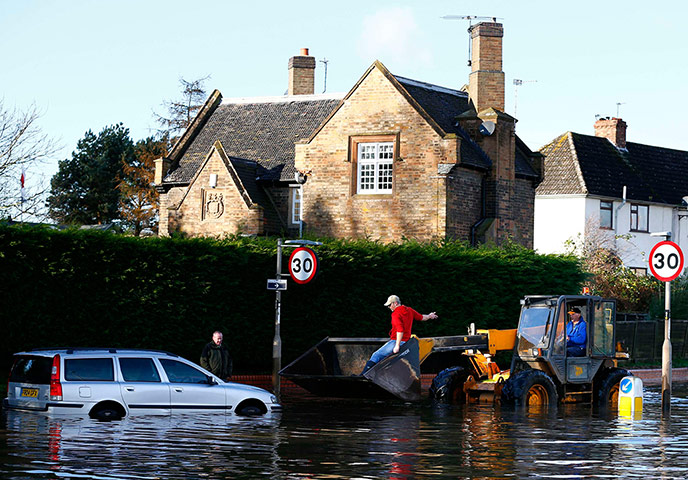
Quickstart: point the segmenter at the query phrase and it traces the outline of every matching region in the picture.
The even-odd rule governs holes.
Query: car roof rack
[[[33,352],[50,351],[63,351],[68,354],[71,354],[76,352],[95,351],[93,352],[102,351],[113,354],[115,353],[136,352],[143,352],[164,354],[175,357],[179,357],[179,355],[163,350],[152,349],[130,348],[84,347],[58,347],[54,348],[34,348],[29,351]]]

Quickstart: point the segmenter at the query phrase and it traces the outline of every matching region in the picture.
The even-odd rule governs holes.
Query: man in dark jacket
[[[228,379],[232,373],[232,360],[227,348],[223,343],[223,334],[219,331],[215,331],[212,337],[212,341],[205,345],[202,352],[200,360],[200,365],[205,369],[224,380]]]

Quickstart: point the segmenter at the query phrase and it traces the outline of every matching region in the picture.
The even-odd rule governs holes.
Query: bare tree
[[[6,108],[3,100],[0,100],[0,218],[22,218],[24,215],[41,218],[45,217],[43,200],[48,187],[44,177],[38,173],[38,166],[48,160],[62,148],[42,132],[36,123],[41,115],[36,106],[32,105],[24,111],[15,108],[11,109]],[[23,179],[30,176],[31,180],[24,183],[24,188],[22,188]]]
[[[634,248],[632,234],[617,234],[599,228],[599,219],[593,218],[587,220],[584,227],[585,235],[580,234],[566,241],[567,252],[580,258],[581,265],[588,274],[588,279],[585,286],[589,286],[593,294],[617,299],[617,307],[619,311],[630,312],[647,312],[653,298],[657,297],[658,292],[656,280],[651,276],[637,274],[624,266],[622,258],[627,252]]]
[[[171,140],[180,135],[190,125],[196,114],[202,107],[206,99],[206,92],[204,86],[205,81],[211,77],[207,76],[193,81],[188,81],[183,78],[178,79],[182,88],[182,97],[178,100],[164,101],[162,105],[167,111],[167,116],[154,113],[155,120],[163,127],[158,132],[164,137],[165,133]]]

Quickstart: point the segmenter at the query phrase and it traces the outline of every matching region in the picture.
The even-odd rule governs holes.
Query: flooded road
[[[662,420],[659,388],[646,388],[642,420],[624,419],[612,414],[594,414],[585,406],[561,407],[555,411],[523,412],[491,406],[434,406],[428,401],[420,403],[308,399],[285,399],[283,413],[261,418],[244,418],[224,415],[153,417],[142,417],[109,422],[10,411],[3,413],[0,425],[0,479],[226,479],[236,478],[317,479],[394,479],[601,478],[688,479],[688,388],[674,385],[671,420]]]

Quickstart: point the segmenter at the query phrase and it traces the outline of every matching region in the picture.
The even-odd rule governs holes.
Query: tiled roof
[[[631,200],[653,202],[679,205],[683,196],[688,195],[688,152],[659,147],[627,142],[626,149],[619,149],[605,138],[568,132],[541,149],[545,157],[545,172],[544,179],[537,189],[537,195],[568,194],[587,194],[604,197],[621,198],[623,187],[627,186],[627,198]]]
[[[255,179],[292,182],[295,172],[294,165],[295,143],[310,136],[334,110],[341,100],[342,95],[305,95],[295,96],[237,99],[226,99],[213,111],[181,156],[179,163],[173,165],[163,181],[168,184],[186,184],[192,179],[214,143],[219,140],[228,156],[233,160],[238,159],[255,163]],[[401,77],[394,77],[422,109],[446,133],[454,133],[462,138],[460,156],[462,165],[488,170],[493,163],[476,142],[459,126],[456,117],[470,109],[467,93]],[[523,176],[537,177],[527,158],[532,152],[524,145],[516,151],[516,174]],[[246,181],[245,186],[249,189],[253,181]]]
[[[458,124],[456,117],[469,109],[468,94],[462,91],[449,89],[395,75],[396,79],[430,117],[447,133],[454,133],[462,138],[460,155],[462,164],[475,167],[487,169],[493,164],[485,153]]]
[[[525,177],[533,179],[539,179],[540,175],[535,170],[532,165],[532,157],[535,155],[525,143],[516,134],[516,143],[515,168],[516,176]]]
[[[256,171],[261,179],[291,181],[294,177],[294,155],[295,143],[303,138],[307,138],[338,104],[340,100],[331,96],[315,96],[302,96],[276,97],[250,101],[236,100],[224,100],[212,113],[203,127],[184,153],[178,165],[173,167],[165,179],[165,183],[188,183],[205,158],[213,144],[219,140],[228,156],[257,162],[258,166]]]
[[[456,117],[470,109],[467,93],[459,90],[454,90],[399,76],[394,76],[397,80],[432,119],[447,133],[454,133],[462,138],[460,155],[462,165],[487,169],[492,166],[492,161],[474,140],[459,126]],[[538,178],[537,174],[532,167],[528,158],[532,153],[525,144],[519,138],[516,151],[516,174],[521,176]]]

